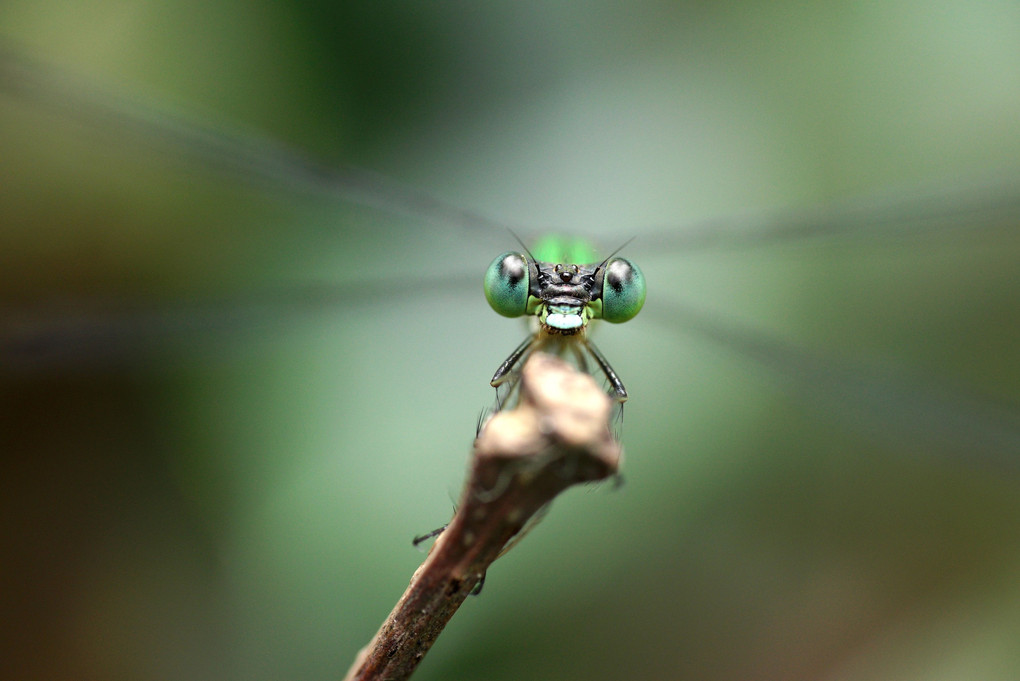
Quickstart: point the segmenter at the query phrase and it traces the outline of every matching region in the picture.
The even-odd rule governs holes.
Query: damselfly
[[[484,286],[486,299],[495,311],[506,317],[530,316],[532,323],[531,333],[498,368],[490,383],[498,389],[507,386],[501,404],[517,385],[514,376],[533,351],[551,351],[560,355],[568,354],[585,371],[595,370],[608,383],[610,394],[619,405],[629,397],[623,383],[606,359],[587,335],[589,321],[595,318],[618,324],[630,320],[640,312],[646,298],[646,285],[640,269],[628,260],[611,255],[595,263],[595,254],[582,241],[550,237],[524,253],[508,252],[497,257],[486,271]]]
[[[683,9],[622,5],[581,32],[549,3],[523,14],[476,8],[478,24],[447,6],[415,5],[422,22],[379,7],[324,9],[277,4],[227,8],[149,4],[46,12],[46,3],[9,3],[0,12],[5,47],[0,105],[0,272],[6,517],[16,524],[4,574],[19,584],[12,620],[48,644],[10,646],[22,668],[67,664],[70,676],[175,676],[160,660],[181,661],[180,677],[271,678],[335,675],[376,624],[419,555],[406,550],[407,538],[446,519],[493,370],[524,335],[518,320],[499,320],[485,304],[480,281],[494,255],[517,248],[505,225],[528,243],[550,230],[595,240],[598,262],[634,236],[621,255],[642,267],[653,290],[633,323],[595,330],[595,341],[628,387],[626,486],[621,494],[569,495],[503,566],[461,645],[435,651],[421,677],[462,677],[465,660],[487,659],[489,678],[548,676],[747,678],[765,669],[788,678],[893,676],[897,670],[1011,661],[1016,599],[1016,411],[1020,401],[1017,157],[1014,10],[887,3],[784,13],[781,5]]]

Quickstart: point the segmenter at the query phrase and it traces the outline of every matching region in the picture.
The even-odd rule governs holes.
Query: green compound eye
[[[646,285],[643,275],[638,267],[624,258],[613,258],[605,265],[602,293],[602,318],[611,323],[621,323],[629,320],[638,314],[642,308],[646,298]]]
[[[508,252],[497,257],[487,269],[484,281],[484,290],[486,298],[490,305],[498,314],[508,317],[518,317],[526,314],[529,295],[529,265],[525,256],[519,253]]]

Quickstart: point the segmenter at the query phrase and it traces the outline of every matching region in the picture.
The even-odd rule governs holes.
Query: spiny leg
[[[613,397],[619,410],[614,418],[613,434],[615,439],[620,440],[621,434],[624,402],[629,398],[625,388],[615,371],[595,345],[591,341],[586,339],[585,344],[588,349],[596,360],[613,389]],[[618,471],[613,475],[614,489],[622,488],[624,481],[622,473]]]
[[[440,535],[447,528],[447,524],[442,526],[425,534],[414,537],[412,541],[412,545],[417,548],[422,543],[432,538]]]
[[[504,392],[503,399],[501,399],[500,392],[500,388],[511,378],[513,370],[521,360],[535,345],[537,341],[535,335],[526,338],[499,367],[489,383],[496,389],[497,399],[496,411],[500,411],[503,407],[503,403],[510,399],[516,384],[511,384],[508,390]]]
[[[585,344],[598,364],[613,390],[613,397],[617,402],[622,403],[628,399],[628,394],[622,382],[604,356],[591,341],[586,339]]]
[[[497,387],[507,380],[507,376],[535,341],[535,336],[532,335],[525,339],[500,366],[495,373],[490,382],[493,387]]]
[[[577,362],[578,368],[584,373],[590,373],[588,366],[588,362],[584,352],[579,343],[574,342],[569,345]]]

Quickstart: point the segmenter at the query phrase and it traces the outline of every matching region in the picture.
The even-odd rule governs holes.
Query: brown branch
[[[344,681],[400,680],[408,679],[456,610],[484,576],[489,566],[538,511],[551,502],[560,492],[575,484],[605,479],[616,472],[621,452],[609,429],[610,400],[593,380],[556,358],[536,352],[522,370],[520,405],[511,411],[502,411],[491,419],[475,441],[471,459],[470,473],[456,514],[412,578],[411,583],[372,641],[361,650]]]

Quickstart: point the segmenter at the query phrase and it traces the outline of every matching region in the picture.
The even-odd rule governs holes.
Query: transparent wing
[[[10,310],[0,343],[7,371],[21,371],[51,365],[80,370],[88,366],[119,365],[150,356],[153,351],[198,344],[207,336],[246,333],[291,324],[297,317],[366,305],[379,305],[419,288],[440,296],[446,290],[468,290],[470,279],[454,275],[408,278],[389,272],[385,277],[328,285],[303,285],[217,300],[199,300],[154,310],[139,301],[92,301],[90,309],[65,303],[61,309]],[[7,95],[78,121],[112,139],[134,138],[132,142],[183,153],[249,180],[304,193],[314,193],[447,227],[457,226],[481,234],[504,228],[501,223],[450,205],[380,176],[346,166],[328,166],[298,151],[253,134],[213,129],[193,120],[142,107],[28,59],[9,48],[0,51],[0,84]],[[998,180],[964,187],[959,185],[866,198],[804,211],[791,211],[758,218],[721,220],[712,223],[642,232],[642,239],[660,252],[679,254],[705,248],[740,248],[834,238],[865,240],[872,244],[897,239],[945,239],[947,230],[965,238],[1003,239],[1016,228],[1020,207],[1020,185]],[[975,407],[969,398],[949,392],[942,400],[929,398],[930,385],[890,372],[846,368],[760,336],[751,341],[743,330],[703,318],[691,328],[776,370],[805,397],[838,415],[871,406],[887,422],[933,440],[963,438],[957,445],[981,441],[979,449],[1013,467],[1015,459],[1004,453],[1017,449],[1014,425],[994,425],[990,412]],[[678,322],[685,315],[668,306],[666,318]]]
[[[808,408],[821,417],[841,421],[848,429],[869,435],[880,441],[903,445],[905,451],[922,451],[924,457],[945,453],[968,465],[989,466],[993,472],[1016,475],[1020,466],[1020,413],[1013,404],[999,402],[987,395],[971,394],[963,386],[952,386],[938,376],[913,374],[901,367],[850,357],[828,357],[733,322],[680,305],[665,304],[659,309],[666,313],[655,320],[675,332],[697,334],[774,372],[777,385],[790,392]]]
[[[40,110],[78,121],[123,143],[143,144],[157,152],[193,157],[186,162],[201,162],[235,174],[244,180],[275,191],[286,189],[303,193],[319,194],[397,214],[403,213],[445,229],[460,227],[471,233],[480,229],[506,228],[502,224],[474,212],[458,208],[432,196],[373,172],[336,162],[328,164],[310,154],[249,131],[227,126],[215,126],[190,116],[172,113],[166,104],[159,108],[150,107],[31,59],[11,46],[0,43],[0,86],[5,94],[30,103]]]

